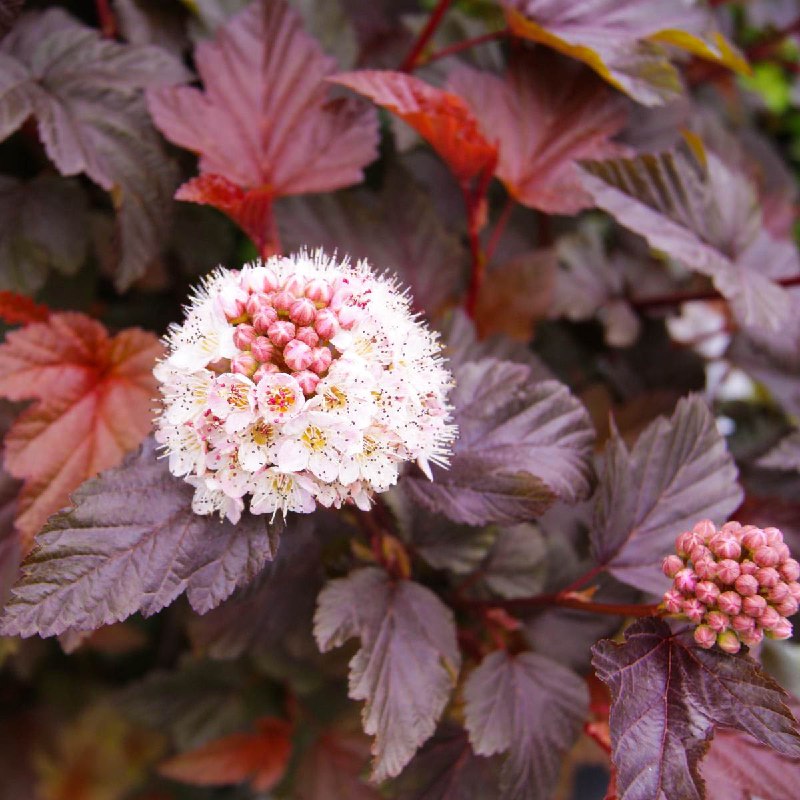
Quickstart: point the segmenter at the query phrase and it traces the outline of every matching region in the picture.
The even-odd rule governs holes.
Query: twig
[[[491,608],[501,608],[510,612],[549,607],[561,607],[599,614],[632,617],[646,617],[658,615],[660,610],[658,605],[622,604],[586,601],[578,597],[561,594],[542,595],[521,598],[502,600],[473,600],[459,599],[454,601],[457,606],[481,610]]]
[[[501,238],[514,207],[514,199],[511,194],[508,194],[503,208],[496,222],[493,230],[485,249],[485,261],[489,263]]]
[[[509,29],[501,29],[501,30],[489,32],[473,38],[464,40],[443,48],[418,61],[415,66],[421,66],[429,64],[435,61],[467,50],[488,42],[502,40],[510,35]]]
[[[438,27],[453,0],[440,0],[432,12],[424,28],[420,33],[411,50],[406,57],[400,67],[400,71],[407,72],[411,71],[415,68],[418,59],[423,50],[428,43]]]
[[[116,38],[118,32],[118,28],[115,16],[108,0],[95,0],[96,9],[102,35],[106,38],[112,39]]]
[[[780,45],[787,36],[800,31],[800,17],[798,17],[789,24],[783,28],[775,31],[760,41],[746,49],[745,53],[749,61],[753,61],[769,57],[776,46]]]

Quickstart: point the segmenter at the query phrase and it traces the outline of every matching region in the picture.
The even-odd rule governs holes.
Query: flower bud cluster
[[[157,422],[157,437],[170,457],[170,470],[196,486],[193,508],[198,513],[219,512],[236,522],[249,494],[252,513],[311,512],[318,504],[337,507],[348,501],[368,509],[372,493],[384,491],[396,482],[402,462],[414,459],[430,478],[429,462],[446,465],[455,431],[446,398],[452,379],[440,360],[438,339],[409,311],[409,300],[390,279],[374,275],[366,263],[337,262],[319,251],[245,266],[241,271],[218,270],[205,282],[189,306],[185,322],[172,328],[166,340],[167,356],[155,369],[164,401]]]
[[[676,540],[676,553],[665,558],[662,567],[664,573],[673,580],[673,587],[663,595],[662,607],[669,613],[686,617],[695,624],[694,639],[701,647],[709,648],[716,644],[725,652],[736,653],[742,644],[752,647],[761,642],[764,636],[775,639],[785,639],[791,636],[792,626],[788,619],[797,612],[800,601],[800,563],[792,558],[780,530],[773,527],[763,529],[730,521],[718,529],[707,519],[696,524],[692,530],[680,534]]]

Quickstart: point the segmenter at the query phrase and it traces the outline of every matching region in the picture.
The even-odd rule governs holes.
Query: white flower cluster
[[[240,271],[217,269],[195,294],[182,325],[174,325],[166,337],[167,355],[154,370],[164,396],[155,434],[169,456],[170,471],[196,486],[192,508],[199,514],[218,512],[237,522],[249,494],[251,513],[312,512],[318,503],[338,507],[347,501],[368,510],[373,492],[383,492],[397,482],[400,464],[413,459],[430,478],[429,462],[446,465],[455,431],[446,397],[453,380],[440,359],[438,339],[410,312],[408,297],[398,291],[395,281],[373,274],[366,263],[339,262],[319,251],[247,265]]]

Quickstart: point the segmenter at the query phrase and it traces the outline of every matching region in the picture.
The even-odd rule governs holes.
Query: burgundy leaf
[[[573,214],[593,203],[582,185],[576,161],[583,159],[601,159],[625,156],[629,149],[609,140],[624,127],[626,119],[626,102],[605,86],[602,81],[580,64],[542,49],[514,58],[506,79],[461,65],[448,76],[448,87],[466,101],[482,126],[498,142],[498,160],[495,174],[519,203],[553,214]]]
[[[4,36],[11,28],[21,13],[25,0],[0,0],[0,37]]]
[[[21,538],[14,524],[14,520],[17,513],[17,497],[23,484],[6,472],[0,459],[0,609],[2,609],[8,597],[10,589],[17,577],[22,556]],[[0,407],[0,432],[5,435],[13,420],[13,412],[3,403]]]
[[[448,165],[455,176],[462,183],[493,169],[497,155],[497,148],[485,135],[464,100],[455,94],[434,87],[415,77],[399,72],[365,70],[337,75],[335,81],[365,96],[396,114],[424,138]]]
[[[411,476],[403,480],[403,486],[414,499],[457,522],[478,525],[490,523],[511,524],[527,520],[541,513],[557,498],[575,502],[589,495],[593,478],[591,451],[593,429],[585,409],[566,387],[555,381],[534,382],[529,367],[509,362],[486,359],[465,364],[455,369],[456,387],[451,396],[459,432],[449,470],[435,468],[433,481]]]
[[[453,689],[460,666],[460,656],[452,613],[429,589],[408,580],[394,580],[378,568],[366,568],[352,573],[346,578],[331,581],[320,594],[315,619],[315,635],[321,651],[327,651],[353,637],[360,638],[361,646],[350,662],[349,697],[366,701],[362,717],[365,732],[374,736],[372,778],[377,782],[397,775],[409,761],[419,746],[431,736]]]
[[[275,206],[283,242],[289,250],[318,247],[348,255],[353,259],[367,259],[376,269],[396,273],[402,285],[409,288],[416,309],[425,311],[431,316],[456,301],[465,284],[467,253],[459,237],[445,227],[426,193],[403,171],[396,168],[388,172],[378,194],[363,187],[334,195],[285,199]]]
[[[741,502],[742,492],[737,482],[737,470],[713,417],[702,398],[693,396],[680,401],[671,419],[660,418],[648,425],[630,452],[618,433],[614,432],[607,445],[605,465],[596,499],[592,542],[595,559],[620,580],[645,591],[656,593],[665,591],[667,581],[659,569],[663,557],[673,551],[675,537],[701,519],[710,518],[717,522],[723,521]]]
[[[758,466],[768,469],[774,469],[794,471],[800,471],[800,430],[794,430],[782,439],[762,457],[758,461]]]
[[[702,164],[687,147],[657,156],[645,155],[632,159],[585,164],[584,185],[593,196],[596,204],[616,218],[620,223],[646,238],[652,247],[678,259],[688,268],[712,278],[716,287],[730,302],[736,316],[744,326],[774,334],[785,333],[786,326],[793,322],[793,307],[789,292],[776,283],[776,279],[795,275],[800,269],[800,259],[794,246],[788,242],[775,240],[764,229],[755,189],[745,175],[734,172],[713,153],[704,153]]]
[[[547,545],[539,528],[531,524],[521,524],[516,526],[500,528],[496,532],[496,537],[486,558],[480,568],[480,579],[476,585],[496,595],[507,598],[531,596],[544,590],[547,568]]]
[[[39,136],[49,157],[64,176],[84,173],[111,194],[118,216],[121,253],[116,282],[120,290],[127,288],[142,272],[157,253],[168,230],[170,199],[175,179],[175,169],[165,157],[158,137],[148,122],[141,95],[141,88],[184,81],[189,75],[181,63],[159,47],[124,45],[101,37],[99,32],[78,22],[59,8],[25,15],[0,44],[0,139],[7,137],[31,115],[37,118]]]
[[[589,710],[589,698],[585,683],[571,671],[543,656],[528,652],[513,656],[504,651],[498,651],[487,656],[469,677],[464,688],[466,726],[475,754],[487,756],[508,752],[501,774],[501,790],[498,800],[537,800],[551,795],[557,780],[563,754],[574,745]]]
[[[247,516],[236,526],[213,517],[195,515],[191,509],[192,487],[171,475],[164,460],[158,459],[154,443],[148,439],[142,449],[120,465],[83,484],[72,496],[74,507],[53,517],[36,541],[36,546],[23,563],[23,574],[1,619],[4,635],[54,636],[70,628],[87,631],[123,619],[138,611],[147,616],[157,613],[185,591],[193,609],[203,614],[218,604],[240,584],[251,579],[276,552],[277,531],[262,518]]]
[[[398,800],[483,800],[497,796],[499,779],[498,758],[488,758],[475,755],[465,730],[451,723],[445,723],[420,750],[401,774],[390,786],[390,796]]]
[[[156,124],[169,140],[200,155],[201,183],[193,182],[182,189],[183,199],[214,205],[232,216],[261,247],[270,245],[271,198],[287,195],[328,191],[362,181],[364,166],[376,157],[378,132],[375,111],[359,100],[333,97],[325,79],[335,71],[335,62],[324,54],[317,42],[303,30],[301,17],[283,0],[257,0],[224,24],[213,40],[199,43],[194,58],[205,90],[189,87],[155,88],[148,93],[148,104]]]
[[[697,646],[689,632],[674,634],[662,619],[642,619],[627,629],[623,645],[604,639],[593,648],[595,669],[599,678],[609,686],[612,702],[610,717],[613,760],[617,770],[619,800],[700,800],[706,796],[699,766],[717,725],[741,730],[788,757],[800,758],[800,737],[795,719],[784,702],[786,694],[748,655],[728,655],[716,649],[706,650]]]
[[[665,3],[660,0],[631,0],[623,4],[614,0],[597,0],[589,4],[578,0],[503,0],[510,27],[514,34],[547,45],[571,57],[584,61],[606,80],[638,101],[647,105],[659,105],[681,94],[682,85],[678,72],[668,60],[667,51],[660,45],[669,44],[742,72],[748,72],[747,62],[735,48],[729,44],[715,26],[713,16],[701,6]]]

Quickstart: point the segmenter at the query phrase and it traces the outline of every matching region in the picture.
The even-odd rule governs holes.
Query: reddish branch
[[[505,600],[470,600],[464,599],[456,601],[456,605],[465,608],[482,610],[492,608],[501,608],[510,612],[550,607],[561,607],[574,609],[590,613],[631,617],[646,617],[659,615],[660,610],[658,605],[622,604],[588,601],[574,595],[560,594],[545,594],[524,598]]]
[[[400,71],[409,72],[414,69],[422,52],[432,37],[442,20],[453,0],[440,0],[432,12],[424,28],[420,33],[411,50],[406,57],[400,67]]]
[[[419,66],[426,65],[434,61],[459,53],[488,42],[501,40],[511,35],[509,29],[502,29],[500,30],[486,33],[476,37],[462,41],[441,49],[418,61],[415,66]]]
[[[786,37],[798,32],[800,32],[800,17],[798,17],[787,26],[772,33],[757,43],[746,49],[745,53],[749,61],[753,61],[767,58],[773,53],[774,49],[782,44]]]
[[[108,0],[95,0],[96,9],[101,31],[104,37],[111,39],[115,38],[118,32],[118,28],[115,16]]]
[[[465,305],[465,309],[470,318],[474,319],[477,306],[478,297],[485,278],[487,256],[482,249],[479,234],[485,220],[486,208],[486,196],[489,184],[493,174],[495,163],[493,162],[484,169],[477,177],[472,188],[467,183],[462,183],[461,188],[465,203],[467,215],[467,234],[471,257],[471,267],[470,280]]]

